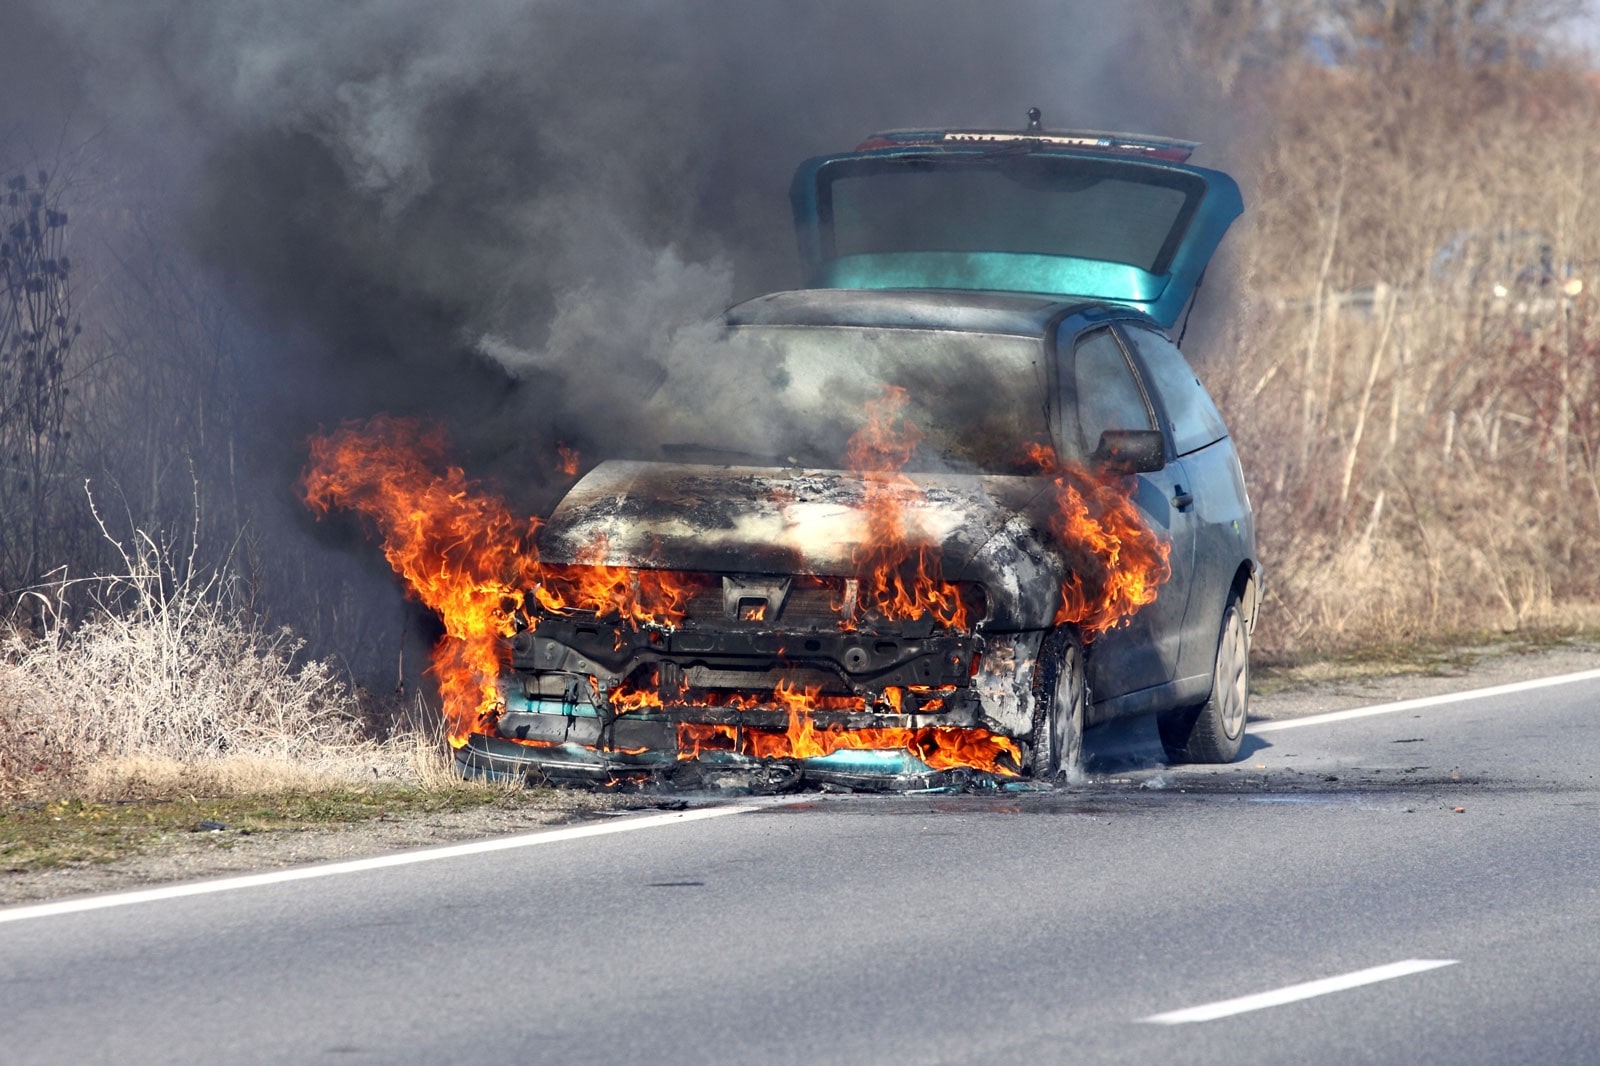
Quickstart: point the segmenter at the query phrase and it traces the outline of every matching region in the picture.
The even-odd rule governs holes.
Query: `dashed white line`
[[[1600,669],[1585,671],[1511,683],[1485,688],[1438,695],[1278,721],[1252,722],[1249,727],[1250,734],[1256,734],[1418,709],[1499,696],[1585,681],[1600,679]]]
[[[1146,1023],[1170,1025],[1208,1021],[1295,1002],[1456,964],[1458,960],[1411,959],[1337,976],[1284,987],[1274,990],[1155,1015],[1140,1020]]]
[[[709,807],[567,827],[553,830],[396,853],[369,858],[291,868],[266,873],[223,878],[0,909],[0,924],[184,897],[194,896],[415,864],[693,822],[760,810],[760,804]]]

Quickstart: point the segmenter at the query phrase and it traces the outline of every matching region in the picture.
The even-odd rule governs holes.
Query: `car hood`
[[[1227,174],[1151,155],[1140,157],[1069,148],[1045,141],[1013,141],[999,145],[956,139],[929,144],[926,140],[884,141],[888,146],[807,160],[797,171],[790,191],[797,232],[811,287],[855,289],[952,289],[1035,293],[1068,300],[1118,303],[1142,310],[1168,329],[1176,324],[1227,229],[1244,208],[1237,184]]]
[[[539,532],[541,558],[556,564],[580,563],[704,572],[845,575],[855,574],[854,558],[868,540],[864,476],[836,470],[719,466],[608,460],[594,468],[569,491]],[[900,508],[910,539],[937,546],[947,579],[959,580],[982,547],[1050,488],[1049,480],[1034,477],[914,474],[896,482],[878,482],[899,495]]]

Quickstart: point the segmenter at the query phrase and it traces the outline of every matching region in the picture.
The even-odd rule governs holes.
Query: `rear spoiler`
[[[895,148],[946,146],[992,146],[1043,149],[1058,148],[1160,160],[1178,163],[1186,162],[1199,146],[1198,142],[1140,134],[1088,130],[1048,131],[1030,125],[1026,131],[981,129],[914,129],[892,130],[873,133],[857,146],[856,152]]]

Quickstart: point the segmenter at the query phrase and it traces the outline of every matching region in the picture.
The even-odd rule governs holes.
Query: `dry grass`
[[[439,789],[454,782],[438,728],[417,725],[426,716],[414,712],[378,741],[358,692],[330,663],[304,656],[302,642],[286,629],[265,626],[234,596],[234,584],[226,570],[203,574],[169,542],[136,531],[126,544],[110,537],[125,565],[122,574],[85,581],[62,581],[32,594],[46,625],[42,634],[14,626],[0,632],[0,798],[67,794],[99,801],[205,795],[273,795],[345,784],[400,781]],[[67,599],[86,598],[91,606],[68,625]]]
[[[1236,431],[1256,507],[1270,599],[1257,644],[1270,654],[1336,653],[1370,643],[1447,640],[1461,634],[1562,629],[1582,624],[1600,598],[1600,235],[1583,221],[1600,213],[1600,145],[1590,133],[1600,91],[1581,69],[1468,66],[1396,56],[1382,79],[1358,69],[1286,64],[1254,90],[1264,131],[1245,175],[1252,208],[1235,239],[1244,305],[1227,340],[1200,368]],[[1571,266],[1588,287],[1576,300],[1563,300],[1556,284],[1496,302],[1490,289],[1505,273],[1472,277],[1439,270],[1439,252],[1461,233],[1491,235],[1509,230],[1543,234],[1557,270]]]
[[[288,792],[237,792],[197,795],[187,792],[136,801],[100,802],[80,796],[0,808],[0,873],[105,864],[153,853],[156,857],[155,877],[180,876],[210,851],[252,848],[270,864],[273,853],[300,856],[314,843],[289,843],[289,838],[326,833],[356,850],[437,842],[435,831],[442,825],[474,826],[523,825],[559,818],[566,809],[607,808],[613,797],[557,797],[551,790],[533,791],[471,782],[436,791],[397,785],[330,785],[325,779]],[[16,890],[0,879],[0,900]],[[228,779],[210,784],[234,787],[244,782]],[[343,846],[335,844],[323,854],[343,855]]]

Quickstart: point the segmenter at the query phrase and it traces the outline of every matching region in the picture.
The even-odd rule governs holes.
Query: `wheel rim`
[[[1081,771],[1082,730],[1085,690],[1081,649],[1074,643],[1068,645],[1063,652],[1057,678],[1050,720],[1050,730],[1053,755],[1052,776],[1073,777]]]
[[[1227,615],[1218,648],[1214,684],[1214,698],[1225,735],[1231,740],[1240,737],[1244,729],[1248,707],[1248,637],[1238,608],[1231,608]]]

